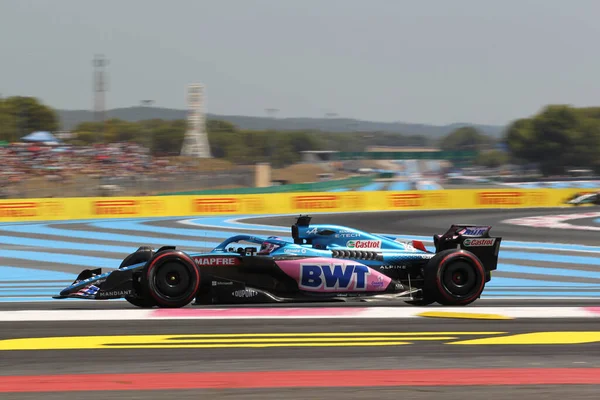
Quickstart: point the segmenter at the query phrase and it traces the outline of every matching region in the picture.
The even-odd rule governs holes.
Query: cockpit
[[[241,255],[251,256],[256,255],[266,255],[270,254],[282,246],[280,238],[274,237],[263,238],[247,235],[239,235],[229,238],[223,242],[212,251],[215,252],[226,252],[237,253]]]

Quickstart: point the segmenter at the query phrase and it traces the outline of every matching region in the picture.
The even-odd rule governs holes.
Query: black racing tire
[[[173,250],[165,250],[154,255],[144,268],[143,273],[142,283],[145,289],[159,307],[166,308],[180,308],[185,306],[192,302],[196,296],[200,285],[200,273],[195,263],[188,255],[181,251]]]
[[[436,254],[428,263],[425,268],[424,285],[423,291],[426,298],[433,299],[442,305],[449,306],[464,306],[472,303],[480,297],[485,287],[486,277],[486,273],[481,260],[471,252],[464,250],[449,249]]]
[[[124,259],[119,267],[119,269],[123,268],[140,263],[144,262],[148,262],[154,255],[153,248],[149,246],[142,246],[135,252],[130,254]],[[131,304],[137,307],[142,308],[151,308],[157,305],[153,298],[147,295],[141,294],[136,295],[138,296],[133,295],[125,296],[125,300]]]

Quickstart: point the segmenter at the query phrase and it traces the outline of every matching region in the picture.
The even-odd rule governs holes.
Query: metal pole
[[[273,164],[272,159],[274,154],[274,150],[275,142],[274,138],[268,138],[269,144],[269,155],[268,153],[269,162],[271,165]],[[277,114],[280,110],[276,108],[266,108],[265,110],[267,114],[270,118],[275,119],[277,115]],[[271,121],[271,130],[273,135],[275,135],[274,121]]]
[[[105,93],[107,89],[105,74],[105,68],[109,62],[104,56],[105,55],[95,55],[93,60],[94,74],[94,120],[101,123],[100,128],[101,139],[99,140],[98,133],[96,140],[97,142],[101,141],[104,142],[105,138],[105,128],[104,124],[105,118]]]
[[[154,145],[154,132],[146,125],[148,124],[144,124],[143,126],[148,141],[149,139],[149,152],[152,157],[152,152]],[[150,107],[154,104],[154,100],[141,100],[140,103],[142,107]],[[152,119],[151,117],[150,120]]]

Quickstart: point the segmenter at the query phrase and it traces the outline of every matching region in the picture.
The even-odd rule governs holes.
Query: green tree
[[[505,165],[509,162],[510,156],[505,152],[498,150],[488,150],[480,153],[475,160],[475,164],[484,166],[490,168],[496,168]]]
[[[494,142],[491,138],[482,134],[476,129],[472,127],[462,127],[455,130],[440,140],[440,145],[441,149],[446,151],[467,150],[481,150],[490,146]]]
[[[9,120],[9,127],[14,123],[15,128],[11,135],[13,140],[15,140],[34,131],[49,131],[51,132],[59,130],[59,122],[58,117],[54,110],[44,104],[39,100],[33,97],[26,97],[14,96],[2,100],[3,105],[2,107],[4,116],[2,120]]]
[[[536,139],[532,119],[520,119],[513,122],[508,128],[506,132],[505,140],[512,155],[514,157],[518,160],[525,161],[532,161],[539,158],[539,153],[535,145]]]
[[[211,120],[207,120],[206,127],[207,131],[212,133],[225,132],[235,132],[238,130],[235,125],[227,121],[209,119]]]
[[[544,175],[562,174],[568,167],[600,168],[597,155],[600,151],[600,113],[592,108],[578,109],[564,105],[550,105],[545,108],[537,115],[531,118],[518,120],[511,124],[506,133],[506,141],[512,154],[520,161],[537,164]]]
[[[148,132],[151,138],[151,148],[152,154],[158,155],[179,154],[182,146],[187,126],[185,121],[163,121],[152,126]]]
[[[18,134],[16,119],[8,111],[8,105],[4,100],[0,99],[0,140],[4,141],[13,142],[17,141],[19,137]]]

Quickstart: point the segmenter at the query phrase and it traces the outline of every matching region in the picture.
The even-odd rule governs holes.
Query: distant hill
[[[395,122],[378,122],[339,118],[280,118],[276,119],[264,117],[258,117],[208,114],[206,118],[224,120],[230,122],[242,129],[255,130],[273,129],[278,130],[315,130],[329,132],[381,132],[400,133],[408,135],[421,135],[431,137],[442,137],[456,129],[465,126],[473,126],[485,134],[498,138],[504,130],[503,126],[482,125],[463,123],[456,123],[444,126]],[[152,119],[177,120],[186,118],[187,110],[182,110],[151,107],[132,107],[109,110],[106,114],[107,118],[116,118],[132,122],[141,120]],[[58,112],[63,130],[73,130],[79,123],[94,120],[94,112],[85,110],[59,110]]]

